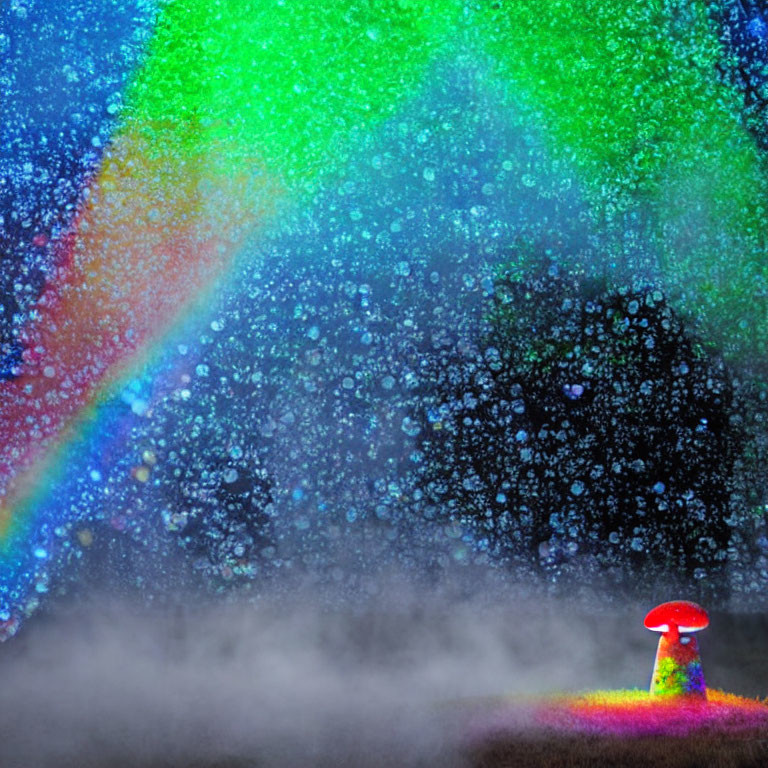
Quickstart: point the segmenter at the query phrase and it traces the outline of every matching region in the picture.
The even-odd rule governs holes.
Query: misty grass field
[[[463,598],[407,589],[402,585],[384,587],[378,601],[343,607],[321,606],[305,596],[282,597],[258,606],[205,604],[182,612],[114,604],[71,605],[50,614],[15,638],[0,661],[0,767],[5,768],[250,768],[490,768],[639,766],[747,768],[768,765],[768,729],[743,730],[733,736],[704,730],[694,737],[636,737],[581,734],[548,727],[530,715],[535,707],[564,693],[646,687],[657,639],[643,627],[639,605],[598,613],[561,602],[525,599],[519,594],[482,601],[480,588]],[[768,691],[768,622],[763,615],[719,613],[701,636],[702,659],[709,687],[762,701]]]
[[[581,736],[572,738],[556,737],[548,739],[522,738],[494,742],[465,756],[467,768],[582,768],[657,766],[661,768],[699,768],[706,765],[715,768],[759,768],[768,762],[768,738],[734,739],[712,736],[701,739],[645,739],[629,742],[614,739]],[[153,761],[149,763],[116,760],[103,764],[115,768],[138,766],[145,768],[259,768],[265,764],[257,759],[239,758],[183,762]],[[321,768],[335,766],[352,768],[362,764],[355,762],[318,761],[312,765]],[[385,759],[371,764],[394,767],[403,764]],[[436,762],[422,764],[440,766],[445,764]]]
[[[546,731],[519,732],[495,738],[430,758],[425,756],[413,761],[403,760],[402,755],[366,754],[355,751],[346,755],[316,754],[308,765],[318,768],[369,768],[395,768],[403,765],[468,768],[641,768],[648,766],[662,768],[759,768],[768,764],[768,728],[743,733],[738,736],[706,732],[687,737],[658,736],[638,738],[629,738],[607,735],[565,734]],[[59,763],[63,768],[97,765],[119,768],[134,766],[138,768],[259,768],[276,764],[272,760],[243,756],[177,760],[160,757],[139,761],[106,751],[102,760],[83,762],[79,759]]]
[[[712,736],[699,739],[642,739],[630,742],[598,737],[563,737],[541,738],[521,737],[517,739],[494,742],[465,755],[463,763],[455,763],[470,768],[617,768],[630,768],[652,766],[660,768],[748,768],[764,766],[768,760],[768,738],[760,738],[757,733],[754,738],[734,739]],[[129,761],[112,761],[102,764],[111,768],[126,768],[139,765],[143,768],[259,768],[265,764],[257,759],[239,758],[219,759],[176,763],[162,760],[139,764]],[[336,766],[340,768],[357,768],[363,764],[355,762],[325,762],[321,760],[311,765],[317,768]],[[382,758],[370,763],[380,767],[395,768],[403,763]],[[444,762],[425,762],[420,765],[442,768]]]

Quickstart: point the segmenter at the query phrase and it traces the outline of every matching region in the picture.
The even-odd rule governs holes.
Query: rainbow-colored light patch
[[[543,701],[535,707],[535,721],[540,725],[561,731],[638,737],[655,735],[686,736],[701,730],[727,734],[745,733],[768,727],[768,706],[760,699],[751,699],[709,688],[706,700],[689,697],[659,697],[642,690],[603,690],[574,695],[562,695]]]

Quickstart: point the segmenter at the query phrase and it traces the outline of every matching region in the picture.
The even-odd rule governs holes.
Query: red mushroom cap
[[[677,627],[679,632],[688,633],[697,631],[706,628],[710,622],[707,612],[698,604],[688,601],[670,601],[662,604],[651,610],[645,617],[644,626],[653,631],[668,632],[673,624]]]

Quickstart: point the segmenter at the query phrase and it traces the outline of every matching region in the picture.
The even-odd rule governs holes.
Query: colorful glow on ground
[[[768,707],[765,702],[710,689],[707,699],[659,697],[641,690],[609,690],[553,697],[534,706],[534,719],[537,724],[560,731],[635,737],[658,735],[687,736],[699,731],[728,734],[747,733],[754,730],[768,728]]]

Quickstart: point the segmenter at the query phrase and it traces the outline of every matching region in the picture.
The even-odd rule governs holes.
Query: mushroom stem
[[[680,638],[678,625],[674,623],[669,623],[669,629],[663,635],[668,641],[671,644],[679,642]]]
[[[697,641],[693,635],[680,635],[677,625],[670,625],[670,629],[661,636],[658,644],[650,690],[652,694],[669,696],[669,695],[690,697],[698,699],[706,699],[706,688]]]

